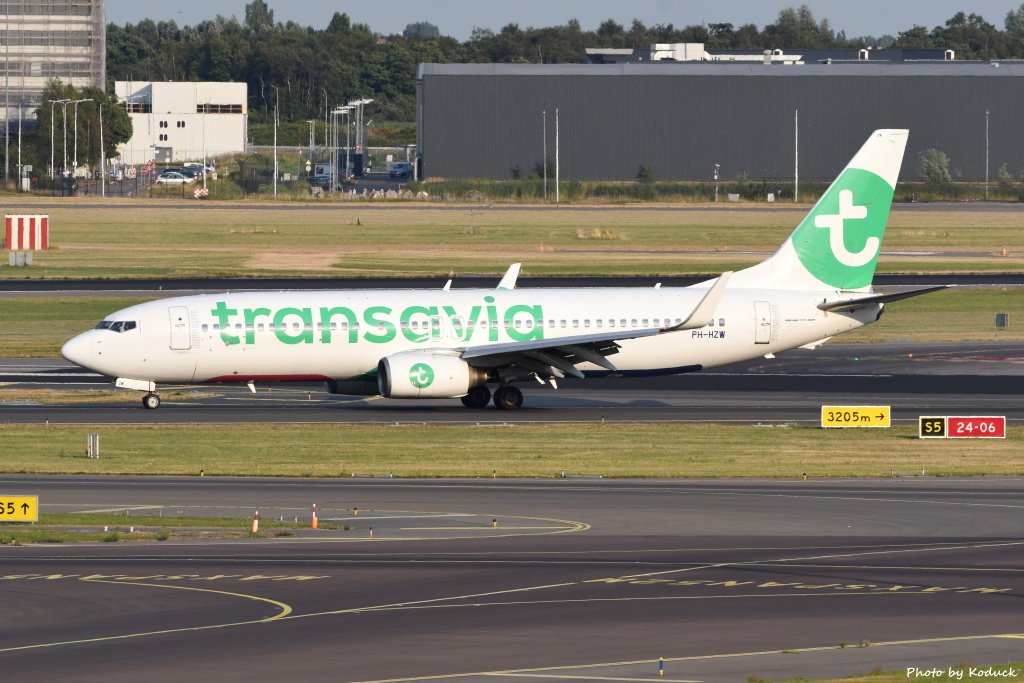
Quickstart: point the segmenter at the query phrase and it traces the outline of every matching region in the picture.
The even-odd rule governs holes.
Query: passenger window
[[[602,326],[602,322],[604,322],[600,319],[598,319],[594,322],[596,322],[596,327],[601,328]]]
[[[620,319],[620,322],[619,320],[620,327],[626,327],[627,325],[627,320],[625,319]]]
[[[649,322],[646,318],[642,320],[642,324],[644,327],[648,327],[649,326]]]
[[[207,324],[202,324],[201,327],[202,332],[208,332],[209,330],[209,325]]]
[[[583,323],[584,325],[584,327],[590,327],[590,320],[588,319],[584,319]]]
[[[561,328],[565,328],[567,325],[567,324],[566,320],[562,319],[564,320],[560,320],[560,326]]]
[[[719,326],[724,326],[724,318],[719,318]]]
[[[574,319],[572,322],[572,327],[574,328],[578,328],[579,326],[579,321],[578,319]]]

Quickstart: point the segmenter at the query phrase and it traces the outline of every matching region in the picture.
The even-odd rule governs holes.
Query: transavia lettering
[[[342,306],[311,308],[284,307],[274,310],[266,307],[234,308],[220,300],[210,312],[216,320],[221,339],[226,345],[253,344],[266,335],[257,335],[258,331],[272,332],[278,341],[285,344],[342,343],[355,344],[361,339],[370,343],[388,343],[401,336],[410,342],[423,343],[433,340],[450,339],[467,342],[472,340],[498,342],[502,334],[511,341],[543,340],[543,306],[519,304],[510,306],[501,313],[496,305],[494,296],[485,296],[482,303],[460,312],[451,306],[412,306],[399,310],[386,306],[370,306],[360,311]]]

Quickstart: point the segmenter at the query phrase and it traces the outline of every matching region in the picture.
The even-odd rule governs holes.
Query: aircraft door
[[[771,341],[772,325],[772,316],[770,303],[765,301],[754,301],[755,313],[755,344],[767,344]]]
[[[173,306],[168,309],[169,313],[170,333],[170,350],[188,350],[192,348],[192,340],[190,318],[188,308],[184,306]]]

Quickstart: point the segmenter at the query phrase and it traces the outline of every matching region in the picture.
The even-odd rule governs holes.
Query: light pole
[[[52,181],[54,177],[55,163],[54,155],[55,157],[54,128],[54,118],[55,110],[54,105],[61,104],[65,114],[65,167],[66,165],[66,104],[69,100],[63,99],[58,100],[49,100],[51,107],[51,118],[50,122],[51,134],[51,156],[50,177]]]
[[[720,165],[715,162],[714,167],[713,178],[715,182],[714,198],[714,202],[717,203],[718,201],[719,186],[718,182],[719,178],[719,173]]]
[[[106,176],[105,159],[104,139],[103,134],[103,121],[102,116],[103,102],[99,101],[99,130],[100,158],[101,164],[100,168],[101,182],[101,196],[105,197],[105,180]]]
[[[275,91],[276,98],[274,112],[273,144],[274,150],[274,165],[273,170],[274,174],[273,187],[273,196],[277,198],[278,167],[277,144],[277,130],[279,111],[279,88],[271,83],[271,86]]]
[[[985,155],[985,196],[986,202],[989,198],[989,110],[985,110],[985,138],[986,142]]]
[[[543,149],[543,169],[542,173],[543,177],[543,196],[546,200],[547,194],[547,161],[546,138],[546,110],[542,110],[542,125],[543,129],[542,133]]]
[[[74,156],[73,165],[76,173],[78,164],[77,159],[77,135],[78,131],[77,120],[77,105],[83,102],[91,102],[94,100],[90,98],[86,99],[73,100],[74,108]]]

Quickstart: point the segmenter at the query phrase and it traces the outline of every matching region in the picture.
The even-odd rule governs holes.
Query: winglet
[[[665,331],[676,331],[696,329],[706,326],[712,321],[716,310],[728,284],[729,279],[734,274],[730,271],[722,273],[688,317],[680,324],[669,328]]]
[[[521,268],[521,263],[512,263],[509,267],[497,286],[497,289],[502,290],[510,290],[515,288],[517,279]]]

